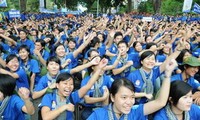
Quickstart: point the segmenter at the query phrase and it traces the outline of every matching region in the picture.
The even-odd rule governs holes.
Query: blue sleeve
[[[52,108],[52,96],[54,95],[50,94],[45,94],[42,99],[40,107],[46,106],[50,108],[51,110]]]
[[[98,120],[98,117],[95,111],[86,119],[89,120]]]
[[[31,68],[30,68],[33,73],[39,73],[40,71],[38,61],[37,61],[33,59],[31,61]]]
[[[48,86],[47,79],[46,81],[46,76],[43,76],[39,81],[39,82],[35,88],[34,91],[38,91],[37,92],[42,90]]]
[[[78,89],[77,91],[71,93],[71,94],[73,101],[74,102],[71,101],[74,105],[80,102],[81,100],[78,93]]]
[[[194,104],[192,104],[191,109],[189,112],[190,116],[190,118],[194,118],[192,119],[196,120],[200,118],[200,107]]]
[[[146,120],[147,118],[148,117],[144,115],[144,105],[142,104],[138,105],[134,105],[131,110],[131,118],[135,118],[133,119],[137,120],[135,119],[140,120]]]
[[[25,105],[23,101],[19,96],[15,95],[12,96],[13,101],[14,102],[10,104],[15,104],[15,106],[17,109],[22,111],[22,107]]]

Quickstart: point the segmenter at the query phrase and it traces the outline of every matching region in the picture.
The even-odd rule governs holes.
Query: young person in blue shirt
[[[172,76],[171,81],[179,80],[183,81],[187,83],[191,86],[192,86],[193,90],[193,92],[198,91],[200,90],[200,83],[194,78],[195,74],[199,71],[200,61],[198,58],[191,56],[187,57],[183,60],[183,64],[182,62],[180,69],[181,68],[182,73],[176,74]]]
[[[136,99],[136,103],[139,104],[147,102],[150,98],[151,100],[155,91],[155,87],[159,81],[156,80],[166,68],[165,67],[167,63],[168,63],[170,59],[174,59],[175,58],[179,55],[180,51],[177,51],[170,55],[159,67],[155,67],[156,60],[154,52],[147,50],[143,52],[140,57],[140,61],[142,65],[142,67],[141,68],[136,70],[132,72],[131,72],[127,78],[131,81],[132,81],[136,88],[135,90],[136,92],[135,97],[139,99]]]
[[[83,44],[80,44],[82,45],[78,47],[74,52],[67,54],[66,53],[65,47],[64,45],[60,43],[55,46],[54,51],[56,55],[61,61],[61,67],[64,69],[68,68],[71,69],[75,67],[78,63],[75,63],[78,61],[76,60],[78,55],[84,50],[82,49],[86,49],[84,48],[89,44],[93,37],[92,36],[86,40]]]
[[[15,79],[9,75],[4,74],[0,74],[0,119],[5,120],[25,120],[25,114],[30,114],[30,115],[34,113],[34,108],[32,103],[30,100],[29,95],[30,93],[28,89],[23,87],[19,88],[18,93],[19,96],[13,94],[15,90],[16,84]]]
[[[139,55],[142,50],[143,50],[142,45],[139,41],[135,41],[132,46],[133,47],[129,48],[128,54],[130,54],[131,55],[133,59],[132,59],[134,64],[133,65],[135,69],[136,67],[136,69],[141,67],[140,59],[140,55]]]
[[[192,90],[193,88],[188,84],[183,81],[178,81],[180,80],[171,82],[171,84],[169,96],[167,105],[156,113],[154,119],[155,120],[195,120],[199,119],[200,115],[200,109],[198,105],[193,104],[192,94]]]
[[[42,97],[46,92],[48,88],[53,89],[57,86],[55,86],[56,84],[56,79],[59,74],[65,72],[72,74],[73,74],[80,71],[93,65],[94,65],[98,64],[98,60],[96,59],[95,59],[91,61],[86,64],[75,67],[77,68],[70,69],[66,69],[60,70],[60,65],[61,67],[60,63],[61,65],[59,58],[58,58],[54,56],[53,56],[49,58],[48,59],[46,63],[47,65],[47,70],[48,70],[47,74],[40,79],[38,85],[35,87],[32,98],[35,99]]]
[[[16,91],[17,90],[21,87],[27,87],[25,88],[29,89],[29,85],[28,78],[24,69],[20,67],[19,59],[16,55],[12,54],[11,54],[7,56],[6,61],[6,68],[4,69],[5,68],[0,68],[0,73],[5,74],[7,74],[15,78],[16,80],[16,89],[17,87]]]
[[[29,49],[28,46],[24,45],[22,45],[19,47],[18,54],[19,52],[20,63],[20,67],[22,67],[25,71],[30,81],[30,90],[32,93],[34,88],[38,83],[40,78],[41,78],[40,74],[39,74],[41,69],[40,68],[38,61],[34,59],[32,59],[30,54],[31,54]]]
[[[161,88],[159,96],[155,100],[148,102],[144,104],[141,104],[137,106],[133,106],[135,102],[135,90],[134,86],[132,82],[124,78],[119,79],[114,81],[110,90],[111,100],[113,102],[106,107],[100,108],[94,111],[88,119],[89,120],[145,120],[147,119],[146,115],[153,113],[162,108],[166,104],[169,93],[170,85],[170,80],[171,74],[177,65],[176,61],[173,59],[165,66],[166,68],[165,75],[166,75]]]
[[[84,108],[82,113],[81,114],[81,118],[84,120],[86,120],[93,111],[93,109],[104,106],[104,105],[108,105],[109,98],[109,94],[108,90],[111,86],[111,85],[114,80],[109,76],[104,73],[105,72],[107,68],[106,67],[108,66],[105,66],[104,71],[101,72],[103,73],[100,73],[101,76],[95,83],[91,88],[84,97],[84,101],[83,106],[86,108]],[[98,72],[99,67],[98,65],[94,65],[88,68],[88,72],[89,76],[88,76],[82,80],[81,85],[81,87],[87,84],[90,79],[97,70]],[[101,59],[97,51],[95,50],[90,52],[89,53],[89,60],[98,59],[100,60]]]
[[[41,105],[41,110],[42,118],[45,119],[62,119],[71,120],[75,119],[73,117],[74,105],[76,105],[86,93],[93,85],[98,78],[99,78],[100,74],[101,73],[108,62],[108,60],[106,59],[102,59],[99,63],[98,68],[99,68],[93,75],[86,85],[82,86],[79,90],[72,92],[74,87],[74,83],[73,78],[70,74],[66,73],[62,73],[59,75],[58,76],[56,80],[56,90],[52,93],[47,94],[43,97]]]
[[[19,43],[18,41],[19,46],[24,45],[24,44],[28,46],[30,49],[31,54],[33,54],[33,51],[35,47],[34,42],[28,39],[27,38],[27,32],[24,30],[19,30],[19,39],[20,37]]]
[[[121,53],[121,59],[120,57],[119,62],[117,66],[113,69],[112,70],[113,76],[112,74],[113,79],[125,77],[129,77],[128,76],[135,68],[132,67],[133,63],[132,59],[134,59],[127,53],[129,48],[128,49],[128,44],[124,41],[120,41],[120,43],[119,41],[117,45],[118,47],[118,51],[122,52]],[[117,56],[116,56],[112,58],[111,64],[113,64],[117,58]]]

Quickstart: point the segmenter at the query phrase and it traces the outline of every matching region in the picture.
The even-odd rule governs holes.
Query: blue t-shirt
[[[20,39],[20,42],[18,44],[19,46],[23,45],[27,45],[30,50],[31,54],[33,54],[33,51],[35,47],[34,42],[28,39],[26,39],[26,40],[22,42]]]
[[[127,78],[130,73],[134,70],[135,70],[133,66],[131,66],[125,69],[125,70],[120,73],[116,75],[112,75],[113,80],[114,79],[126,77]],[[132,61],[132,59],[133,59],[131,55],[127,54],[127,56],[123,61],[121,58],[118,64],[115,69],[117,69],[123,67],[128,61]],[[114,56],[112,59],[111,64],[115,64],[114,63],[117,58],[117,56]]]
[[[42,101],[40,107],[41,109],[44,105],[45,106],[50,108],[50,110],[54,110],[57,104],[56,97],[56,93],[55,91],[52,93],[45,94],[43,98],[42,97]],[[72,92],[68,98],[69,100],[68,102],[68,99],[66,104],[71,103],[75,105],[76,104],[81,100],[78,94],[78,91],[74,91],[76,92]],[[67,113],[66,118],[67,116],[66,120],[74,120],[73,116],[73,112],[67,111],[66,110],[66,115]],[[70,100],[69,98],[70,96],[71,98]]]
[[[191,107],[190,112],[189,110],[190,120],[198,120],[200,117],[200,109],[197,105],[193,104]],[[154,117],[154,120],[169,120],[167,116],[166,110],[167,109],[163,108],[157,112]]]
[[[187,79],[187,83],[191,86],[192,86],[192,87],[195,92],[198,88],[199,86],[200,88],[200,84],[196,79],[195,81],[194,77],[190,77]],[[171,82],[177,80],[182,80],[183,82],[182,74],[175,74],[177,75],[173,75],[171,78]]]
[[[117,54],[118,50],[118,48],[116,44],[114,43],[113,43],[108,50],[112,53],[115,54]]]
[[[104,90],[103,86],[104,88],[105,86],[109,89],[111,86],[114,80],[109,76],[105,75],[101,76],[103,77],[103,81],[100,87],[99,88],[103,96]],[[87,91],[86,95],[91,96],[89,97],[94,97],[95,86],[93,85],[90,90]],[[84,78],[81,83],[81,87],[85,86],[88,82],[90,80],[91,76],[87,76],[89,77]],[[85,106],[95,107],[95,105],[93,104],[85,104]]]
[[[129,80],[134,84],[135,88],[135,92],[141,92],[145,91],[143,89],[144,81],[140,72],[139,70],[140,69],[136,70],[130,73],[128,77],[126,78]],[[159,67],[154,67],[152,70],[153,74],[152,72],[152,79],[151,79],[154,87],[155,85],[156,87],[156,79],[161,75]],[[139,102],[140,103],[145,103],[147,102],[147,98],[146,97],[142,97]]]
[[[146,120],[147,118],[144,114],[144,105],[142,104],[140,105],[133,106],[129,114],[128,115],[128,120]],[[109,110],[108,106],[105,107],[97,109],[91,114],[87,120],[109,120],[109,116],[108,111]],[[117,119],[114,113],[113,114],[114,120],[124,120],[124,115],[121,116],[120,119]],[[112,111],[113,113],[113,110]]]
[[[24,103],[23,101],[20,97],[16,95],[12,95],[10,98],[10,99],[2,115],[2,116],[0,116],[1,117],[4,119],[2,120],[25,120],[25,118],[24,114],[22,110],[23,105],[24,107]]]
[[[27,64],[26,65],[21,61],[20,60],[20,65],[25,71],[30,78],[30,73],[35,73],[36,74],[35,81],[35,86],[37,84],[41,76],[39,75],[40,71],[40,69],[38,61],[34,59],[29,59]]]
[[[20,77],[16,79],[16,85],[18,90],[20,87],[27,87],[25,88],[29,89],[29,86],[28,77],[25,71],[21,66],[15,73]]]

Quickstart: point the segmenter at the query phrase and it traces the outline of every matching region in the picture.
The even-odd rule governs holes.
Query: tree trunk
[[[161,0],[153,0],[154,12],[156,13],[160,13],[161,7]]]
[[[26,10],[26,5],[27,1],[25,0],[20,0],[20,8],[21,12],[25,12]]]
[[[128,12],[131,12],[132,10],[132,0],[128,0]]]

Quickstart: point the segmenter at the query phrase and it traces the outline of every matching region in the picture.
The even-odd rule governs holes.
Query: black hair
[[[173,105],[177,105],[178,102],[181,97],[187,94],[191,91],[192,91],[192,87],[187,83],[183,81],[179,80],[178,80],[171,82],[170,93],[169,94],[169,98],[170,96],[173,103]]]
[[[142,60],[143,61],[145,58],[153,56],[155,57],[155,56],[154,52],[150,51],[146,51],[142,53],[140,57],[140,64]]]
[[[56,54],[56,50],[59,46],[63,46],[65,49],[65,45],[61,43],[59,43],[55,45],[53,51],[51,49],[51,54],[58,56]]]
[[[156,47],[157,45],[155,43],[151,42],[146,44],[146,49],[150,49],[151,47],[155,45]]]
[[[183,59],[185,55],[187,52],[191,54],[190,50],[187,49],[183,49],[180,53],[176,59],[176,60],[178,63],[182,63],[183,61]]]
[[[13,59],[16,58],[19,60],[20,59],[16,56],[18,55],[12,54],[11,54],[7,56],[6,59],[6,64]]]
[[[116,95],[119,90],[121,86],[123,86],[127,88],[133,92],[135,91],[135,88],[132,82],[129,80],[125,78],[122,78],[118,79],[114,80],[114,81],[111,86],[110,91],[110,92],[114,97]]]
[[[151,35],[146,35],[145,38],[145,42],[146,42],[148,37],[151,37]]]
[[[42,47],[45,47],[45,41],[41,39],[37,39],[35,42],[35,43],[38,42],[40,43]]]
[[[91,46],[89,47],[93,47],[98,43],[100,43],[100,41],[98,37],[94,37],[89,45]]]
[[[57,78],[56,81],[56,83],[59,83],[60,81],[64,81],[69,79],[70,78],[74,79],[73,78],[73,76],[71,74],[67,73],[60,73]]]
[[[16,79],[9,75],[5,74],[0,74],[0,90],[3,94],[4,98],[7,96],[11,96],[13,93],[15,89],[16,85]]]
[[[125,44],[126,46],[127,47],[128,47],[128,43],[126,41],[122,40],[123,41],[119,41],[117,45],[118,46],[121,44]]]
[[[31,58],[31,55],[29,47],[26,45],[21,45],[18,49],[18,54],[20,50],[25,49],[29,54],[29,56],[27,57]]]
[[[116,32],[114,35],[114,39],[119,36],[122,36],[123,38],[123,34],[120,32]]]
[[[61,65],[61,62],[59,58],[55,56],[52,56],[48,58],[46,64],[47,67],[50,61],[51,63],[52,61],[57,63],[57,64]]]

